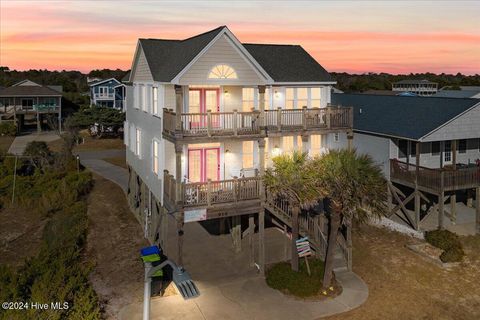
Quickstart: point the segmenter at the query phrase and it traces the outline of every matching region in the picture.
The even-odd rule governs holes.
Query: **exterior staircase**
[[[324,215],[319,215],[313,216],[309,214],[304,215],[300,213],[299,218],[299,234],[302,236],[308,236],[310,243],[315,250],[317,256],[324,259],[326,254],[328,244],[327,240],[328,234],[328,225]],[[267,195],[265,206],[268,211],[276,218],[289,227],[292,227],[292,207],[286,199],[274,199],[272,195]],[[339,234],[337,241],[337,246],[334,258],[334,271],[336,272],[348,270],[351,263],[347,260],[351,259],[351,250],[347,246],[345,238]]]

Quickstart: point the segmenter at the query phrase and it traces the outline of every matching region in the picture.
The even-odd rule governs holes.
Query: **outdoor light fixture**
[[[226,90],[224,92],[225,97],[229,97],[229,92],[230,91]]]
[[[275,98],[279,98],[280,94],[276,89],[274,93],[275,97]]]
[[[280,148],[276,145],[275,145],[272,151],[272,155],[275,157],[280,155]]]
[[[144,263],[145,270],[144,287],[143,320],[149,320],[150,317],[151,282],[153,277],[163,276],[163,268],[167,265],[171,266],[172,270],[172,280],[180,293],[184,299],[194,298],[200,295],[200,292],[192,280],[190,275],[187,273],[183,267],[179,267],[173,262],[169,260],[166,260],[154,267],[152,263],[160,261],[160,249],[156,246],[151,246],[141,249],[141,258]]]

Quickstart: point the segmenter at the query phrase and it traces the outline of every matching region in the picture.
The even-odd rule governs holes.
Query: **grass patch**
[[[289,262],[281,262],[272,266],[267,270],[266,279],[267,284],[272,288],[297,297],[304,298],[319,296],[322,286],[322,282],[324,271],[324,262],[319,259],[311,259],[309,260],[311,272],[311,276],[308,275],[304,259],[301,259],[299,265],[299,272],[295,272],[291,270],[291,266]]]

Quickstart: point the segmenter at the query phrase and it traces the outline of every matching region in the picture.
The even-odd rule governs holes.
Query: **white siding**
[[[234,48],[225,35],[224,35],[216,41],[190,68],[179,80],[179,84],[261,84],[265,82],[259,77],[255,71],[245,60],[243,56]],[[226,64],[232,67],[236,71],[238,78],[236,79],[208,79],[208,76],[212,68],[219,64]]]
[[[462,115],[424,138],[423,141],[437,141],[459,139],[480,138],[480,102],[477,106]]]
[[[144,53],[140,45],[137,59],[136,64],[134,69],[134,73],[132,76],[132,82],[143,81],[153,81],[153,78]]]

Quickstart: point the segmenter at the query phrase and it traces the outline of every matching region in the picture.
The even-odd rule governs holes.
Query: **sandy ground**
[[[404,246],[415,241],[410,238],[396,233],[370,226],[364,226],[354,232],[353,270],[366,282],[369,287],[370,296],[365,304],[357,309],[347,313],[327,318],[331,320],[350,319],[361,320],[418,319],[429,320],[450,319],[469,320],[480,319],[480,236],[462,237],[467,255],[463,263],[458,267],[446,270],[422,259]]]
[[[87,258],[95,263],[95,267],[91,276],[91,280],[96,291],[104,305],[106,313],[108,319],[116,319],[116,314],[121,307],[127,304],[143,301],[143,266],[139,257],[139,250],[148,244],[143,237],[143,233],[139,224],[129,209],[123,191],[115,184],[95,174],[95,185],[88,199],[89,231],[87,239]]]

